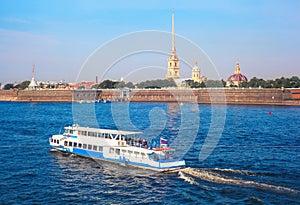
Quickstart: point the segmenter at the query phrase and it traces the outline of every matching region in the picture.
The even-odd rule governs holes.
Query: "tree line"
[[[272,80],[265,80],[261,78],[254,77],[247,82],[243,82],[238,87],[233,85],[229,87],[259,88],[300,88],[300,79],[296,76],[292,76],[291,78],[287,78],[283,77]],[[156,88],[158,89],[166,87],[177,87],[177,86],[173,79],[169,80],[164,79],[164,80],[159,79],[157,80],[149,80],[134,84],[131,82],[126,83],[122,81],[118,82],[106,80],[95,86],[94,88],[103,89],[115,89],[127,87],[130,88]],[[226,87],[226,81],[222,80],[208,80],[204,82],[195,82],[192,80],[185,80],[182,84],[186,87],[193,88],[197,88]]]
[[[11,83],[8,83],[4,85],[3,89],[5,90],[16,89],[23,90],[27,88],[30,83],[30,81],[24,81],[20,83],[15,85]]]
[[[248,87],[257,88],[259,87],[264,88],[299,88],[300,86],[300,81],[299,77],[295,76],[290,77],[292,78],[283,78],[285,77],[278,78],[274,80],[268,80],[260,79],[256,77],[254,77],[247,82],[245,82],[241,83],[240,87],[250,88]]]
[[[155,89],[153,88],[159,89],[167,87],[177,87],[176,83],[171,79],[159,79],[155,80],[149,80],[134,84],[135,83],[129,82],[119,81],[105,80],[98,84],[94,84],[91,88],[98,89],[119,89],[127,87],[128,88],[134,88]],[[291,78],[287,78],[283,77],[272,80],[265,80],[261,78],[254,77],[247,82],[243,82],[238,87],[233,85],[229,87],[259,88],[300,88],[300,79],[296,76],[292,76]],[[222,87],[226,87],[226,81],[222,80],[208,80],[204,82],[195,82],[192,80],[185,80],[183,83],[184,86],[189,88]],[[3,86],[4,90],[16,89],[23,90],[27,88],[31,81],[24,81],[16,85],[9,83]],[[84,87],[81,88],[84,89]]]
[[[155,88],[159,89],[165,87],[176,87],[176,83],[171,78],[170,80],[164,79],[159,79],[155,80],[149,80],[142,82],[134,84],[131,82],[117,81],[105,80],[99,84],[95,84],[92,88],[101,89],[118,89],[127,87],[128,88],[147,88],[145,89]]]

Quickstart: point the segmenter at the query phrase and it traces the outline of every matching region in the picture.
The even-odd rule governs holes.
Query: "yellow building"
[[[175,42],[174,25],[174,12],[172,12],[172,46],[170,55],[168,59],[168,69],[166,77],[166,79],[178,79],[180,78],[179,67],[179,60],[176,54]]]
[[[194,67],[192,69],[192,80],[195,82],[201,82],[200,69],[198,66],[197,60],[196,62],[195,60]]]

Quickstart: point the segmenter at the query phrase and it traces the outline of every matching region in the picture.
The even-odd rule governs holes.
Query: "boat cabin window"
[[[72,142],[70,140],[69,145],[70,146],[72,146]]]
[[[99,151],[102,152],[103,151],[103,147],[101,146],[99,146]]]
[[[82,135],[85,136],[87,135],[87,131],[82,131]]]
[[[134,151],[128,150],[129,156],[131,156],[131,155],[133,152]]]
[[[74,142],[73,146],[76,147],[77,147],[77,142]]]
[[[120,155],[120,149],[116,149],[116,154],[119,155]]]
[[[83,149],[87,149],[87,144],[83,144]]]
[[[53,142],[53,138],[51,138],[51,142]]]
[[[82,148],[82,144],[80,142],[78,145],[79,148]]]
[[[97,151],[97,146],[95,145],[93,145],[93,150],[96,151]]]
[[[109,153],[114,153],[114,148],[110,148],[109,151]]]
[[[88,150],[92,150],[92,145],[88,144]]]
[[[145,153],[141,153],[143,159],[144,157],[145,159],[146,154],[145,156]]]
[[[70,130],[69,133],[72,134],[73,134],[73,130]]]
[[[68,141],[64,141],[64,146],[67,146],[68,145]]]
[[[126,153],[126,150],[122,150],[122,153]]]
[[[56,143],[56,139],[54,139],[54,143]]]
[[[88,136],[95,137],[97,137],[97,133],[95,132],[88,132]]]
[[[59,140],[57,140],[57,144],[59,144]]]
[[[135,153],[134,151],[135,157],[139,157],[137,156],[141,153],[135,151]]]

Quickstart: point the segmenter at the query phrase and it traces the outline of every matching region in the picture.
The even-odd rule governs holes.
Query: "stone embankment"
[[[300,106],[300,89],[233,89],[211,88],[204,89],[136,89],[128,90],[130,89],[116,90],[111,89],[103,90],[26,90],[16,91],[12,90],[8,91],[0,90],[0,101],[31,102],[52,102],[93,101],[99,101],[102,99],[106,100],[119,101],[144,102],[188,102],[202,104],[222,104],[245,105],[293,105]]]

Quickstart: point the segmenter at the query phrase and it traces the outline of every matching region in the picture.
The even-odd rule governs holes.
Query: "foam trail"
[[[180,178],[184,180],[185,181],[189,182],[191,184],[196,185],[200,185],[196,182],[195,181],[193,178],[186,176],[183,172],[179,171],[178,173],[179,177]]]
[[[256,174],[255,172],[251,172],[246,170],[240,170],[228,169],[216,168],[214,168],[210,170],[213,170],[223,172],[233,173],[234,174],[238,174],[250,176],[255,176]]]
[[[216,183],[227,184],[243,186],[248,187],[253,187],[265,189],[278,191],[283,192],[296,193],[300,193],[298,190],[293,189],[280,186],[271,185],[263,183],[259,183],[257,182],[244,180],[238,179],[233,179],[225,178],[219,174],[203,170],[198,170],[194,168],[186,168],[181,170],[181,172],[191,175],[200,179],[203,180]]]

